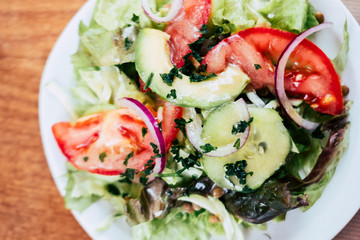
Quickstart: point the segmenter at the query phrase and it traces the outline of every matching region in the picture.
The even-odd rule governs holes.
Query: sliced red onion
[[[171,7],[166,17],[160,17],[154,14],[151,9],[149,5],[149,0],[142,0],[142,6],[145,13],[149,18],[155,22],[160,23],[168,22],[172,20],[177,16],[181,9],[183,5],[184,0],[173,0]]]
[[[256,93],[255,91],[250,91],[246,93],[246,94],[249,99],[255,106],[263,108],[265,105],[265,104],[262,100]]]
[[[191,119],[194,120],[186,125],[186,130],[187,136],[192,145],[199,151],[208,156],[216,157],[220,157],[229,155],[237,151],[242,147],[243,147],[248,137],[251,129],[247,127],[244,133],[239,134],[240,144],[239,148],[235,148],[233,143],[228,144],[220,147],[210,152],[204,153],[200,146],[204,146],[206,143],[201,137],[201,133],[203,128],[202,126],[202,122],[200,118],[196,112],[194,108],[184,108],[184,116],[187,120]],[[243,99],[238,99],[235,103],[243,114],[244,118],[239,120],[249,121],[250,117],[246,103]]]
[[[275,73],[275,92],[281,106],[285,111],[288,116],[298,125],[304,128],[309,130],[313,130],[319,126],[319,124],[305,119],[300,116],[298,112],[295,111],[292,105],[285,92],[284,84],[284,80],[285,68],[289,57],[295,48],[307,37],[312,34],[325,28],[331,27],[334,24],[327,22],[318,25],[307,30],[295,37],[287,46],[282,53],[278,61]]]
[[[117,102],[120,107],[125,107],[131,109],[137,113],[144,122],[148,128],[153,138],[154,142],[159,148],[159,152],[163,156],[160,158],[155,158],[155,165],[153,170],[154,174],[159,174],[164,170],[166,161],[166,151],[164,138],[161,132],[158,124],[155,118],[147,107],[137,100],[130,98],[120,98]]]

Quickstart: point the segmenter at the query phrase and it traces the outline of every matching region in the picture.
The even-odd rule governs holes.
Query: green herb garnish
[[[209,79],[213,77],[218,76],[214,73],[212,73],[208,75],[197,74],[195,73],[191,73],[189,77],[191,83],[192,82],[201,82]]]
[[[190,123],[194,120],[190,119],[187,121],[183,118],[179,118],[181,119],[175,119],[174,121],[176,124],[176,128],[178,128],[184,135],[185,137],[186,135],[186,130],[185,128],[186,124]]]
[[[132,45],[133,43],[133,41],[128,39],[129,38],[125,38],[125,49],[128,51]]]
[[[143,127],[142,130],[142,137],[144,138],[148,132],[147,128]]]
[[[133,15],[131,21],[136,22],[134,23],[139,23],[139,16],[138,16],[133,13]]]
[[[210,145],[212,144],[207,143],[204,145],[200,146],[200,148],[205,152],[203,153],[208,153],[217,149],[217,147],[215,146]]]
[[[237,177],[239,179],[239,183],[243,185],[246,184],[246,179],[247,175],[253,176],[253,172],[246,173],[245,168],[247,167],[247,163],[246,160],[242,160],[234,163],[231,163],[225,164],[226,171],[225,174],[230,177],[233,176]]]
[[[122,177],[126,177],[124,178],[132,179],[133,181],[135,174],[135,173],[137,170],[135,169],[127,168],[125,172],[119,175]]]
[[[203,34],[208,34],[209,32],[208,27],[205,23],[204,26],[203,24],[199,30],[200,33]]]
[[[240,149],[240,143],[241,143],[240,139],[241,138],[237,139],[233,146],[234,148],[239,149]]]
[[[181,79],[182,79],[182,75],[181,75],[175,65],[170,71],[169,73],[165,73],[161,74],[160,75],[163,80],[163,82],[167,84],[168,86],[172,86],[172,84],[174,80],[175,77],[177,77]]]
[[[84,158],[83,156],[83,161],[87,162],[89,158],[90,157],[85,156]]]
[[[175,89],[171,89],[169,94],[167,94],[167,98],[171,98],[176,99],[177,98],[176,91]]]
[[[141,176],[139,180],[142,185],[147,186],[147,184],[148,178],[144,176]]]
[[[254,64],[256,70],[258,70],[262,68],[261,65],[257,64]]]
[[[234,135],[245,132],[246,128],[251,125],[249,124],[253,121],[253,117],[252,117],[248,120],[250,121],[243,121],[243,120],[239,122],[234,125],[233,124],[232,133]]]
[[[134,152],[133,151],[127,155],[124,161],[124,165],[127,166],[128,162],[129,159],[134,156]]]
[[[111,194],[115,196],[119,196],[121,194],[119,189],[113,184],[107,184],[105,187],[107,191]]]
[[[144,90],[147,90],[149,87],[152,81],[154,74],[155,73],[151,73],[148,78],[144,87]]]
[[[104,160],[107,156],[106,152],[103,152],[99,154],[99,158],[101,162],[104,162]]]

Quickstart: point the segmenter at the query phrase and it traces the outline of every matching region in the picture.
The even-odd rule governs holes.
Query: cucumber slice
[[[209,177],[219,186],[237,191],[242,191],[245,186],[255,189],[261,186],[264,181],[268,178],[285,163],[286,158],[291,149],[291,138],[287,130],[284,126],[281,118],[275,110],[255,107],[249,107],[250,116],[254,118],[251,124],[250,134],[244,146],[238,151],[230,155],[222,157],[215,157],[203,156],[202,163],[205,171]],[[230,107],[232,105],[225,105],[225,107],[221,107],[209,115],[204,124],[202,135],[211,144],[218,146],[222,143],[226,144],[229,140],[234,141],[231,131],[232,125],[236,121],[236,115],[233,114],[235,110]],[[226,164],[234,164],[242,159],[246,161],[247,165],[244,169],[246,173],[246,183],[240,184],[239,179],[233,175],[229,177],[226,173]],[[221,124],[230,126],[222,126],[223,132],[219,133]]]

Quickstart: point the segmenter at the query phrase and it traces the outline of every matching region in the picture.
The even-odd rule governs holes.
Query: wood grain
[[[0,132],[0,239],[7,240],[37,240],[90,239],[73,217],[69,211],[64,208],[64,203],[58,191],[50,174],[42,148],[38,122],[38,97],[39,85],[43,68],[50,50],[61,32],[71,18],[86,1],[82,0],[0,0]],[[358,213],[336,238],[336,240],[360,239],[360,213]],[[360,2],[356,0],[344,0],[345,4],[349,6],[354,15],[360,20]]]

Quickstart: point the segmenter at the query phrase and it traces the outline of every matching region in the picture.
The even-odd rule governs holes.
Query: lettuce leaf
[[[80,41],[78,50],[72,57],[72,61],[76,75],[78,73],[79,69],[97,66],[108,66],[120,64],[128,62],[133,62],[135,57],[134,50],[134,46],[133,42],[136,40],[137,30],[134,26],[129,26],[121,30],[120,29],[109,31],[99,25],[95,24],[88,26],[81,22],[79,28]]]
[[[213,224],[209,223],[209,219],[210,213],[206,211],[199,211],[192,213],[187,213],[183,212],[181,208],[173,208],[169,214],[165,218],[161,219],[155,219],[151,221],[143,223],[133,227],[133,238],[136,240],[158,240],[169,239],[170,235],[172,240],[194,239],[199,240],[206,240],[210,239],[210,234],[219,235],[223,235],[223,231],[221,223],[217,223]]]
[[[347,62],[347,54],[349,51],[349,34],[347,30],[347,20],[344,25],[343,34],[343,41],[342,43],[338,54],[334,60],[332,60],[333,66],[334,64],[335,69],[339,76],[341,76],[342,73],[345,69]]]
[[[114,66],[104,66],[100,67],[93,67],[81,69],[79,71],[80,78],[77,86],[72,89],[72,92],[78,101],[77,111],[80,116],[96,112],[113,109],[116,107],[116,100],[123,97],[129,97],[134,98],[144,103],[151,103],[151,99],[145,94],[140,91],[137,86],[124,72],[120,71],[118,67]]]
[[[126,196],[134,198],[138,196],[142,188],[142,184],[132,184],[121,181],[119,176],[108,176],[95,174],[87,172],[88,171],[78,170],[69,163],[66,164],[68,172],[67,174],[68,180],[66,188],[66,193],[64,199],[66,208],[82,212],[92,204],[100,199],[104,199],[113,206],[116,216],[124,215],[126,201],[124,199]]]
[[[141,4],[141,0],[100,0],[99,3],[97,12],[95,14],[95,19],[97,23],[109,31],[113,31],[119,28],[123,28],[129,25],[133,25],[135,23],[141,28],[148,27],[152,27],[161,28],[165,25],[161,24],[156,24],[149,19],[144,12]],[[167,9],[162,9],[162,7],[170,1],[166,0],[150,0],[149,4],[151,8],[156,11],[160,10],[160,14],[166,14]],[[134,21],[134,15],[136,15],[136,21]]]
[[[211,24],[223,27],[225,33],[230,32],[237,32],[244,29],[253,27],[266,26],[270,26],[269,22],[266,19],[250,6],[246,0],[241,1],[235,0],[218,0],[213,2],[212,12],[210,16],[211,20]]]
[[[251,2],[258,12],[271,23],[271,27],[276,28],[283,30],[299,33],[305,30],[314,26],[318,25],[315,15],[315,10],[307,0],[294,0],[290,1],[286,0],[252,0]]]

